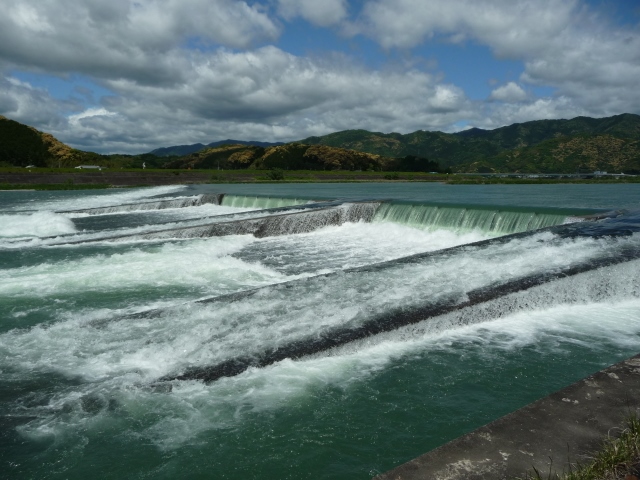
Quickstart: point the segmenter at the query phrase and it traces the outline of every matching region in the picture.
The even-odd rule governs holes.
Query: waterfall
[[[168,199],[144,202],[123,204],[103,207],[62,211],[57,213],[82,213],[92,215],[100,215],[127,212],[140,211],[156,210],[191,207],[207,204],[215,204],[219,205],[223,196],[220,194],[202,194],[202,195],[187,197],[179,197]]]
[[[265,209],[282,207],[305,204],[311,201],[308,199],[271,197],[263,196],[256,196],[234,195],[225,194],[222,200],[221,205],[225,206],[243,208]]]
[[[549,306],[640,295],[640,278],[638,274],[640,251],[635,245],[626,245],[602,253],[600,257],[593,257],[559,268],[542,266],[541,270],[527,275],[508,278],[466,291],[463,295],[449,293],[441,296],[418,298],[413,305],[408,304],[375,314],[363,321],[336,325],[320,333],[308,335],[270,348],[264,351],[232,357],[214,365],[192,367],[177,375],[164,376],[160,381],[193,380],[214,381],[222,377],[238,375],[251,367],[264,367],[287,358],[295,359],[337,348],[375,336],[392,332],[405,336],[435,332],[496,318],[516,312]],[[276,298],[280,291],[295,290],[308,283],[319,283],[332,278],[331,274],[278,285],[199,301],[198,303],[225,303],[263,296],[263,289]],[[466,252],[453,247],[449,252],[442,251],[414,259],[419,263]],[[382,275],[385,270],[390,271],[402,262],[391,261],[379,265]],[[372,271],[370,266],[339,273],[341,275]],[[503,242],[484,241],[477,244],[491,247]],[[136,317],[143,318],[156,315],[161,312],[151,311]],[[517,235],[513,239],[524,238]]]
[[[114,240],[118,241],[141,240],[170,239],[201,238],[230,235],[242,235],[251,234],[259,238],[282,235],[306,233],[331,225],[341,225],[347,222],[370,222],[379,206],[380,202],[364,202],[360,203],[346,203],[335,206],[320,208],[315,208],[299,212],[267,215],[256,218],[252,218],[169,229],[146,233],[127,235],[68,243],[88,243],[96,241]]]
[[[567,221],[568,215],[561,212],[552,212],[548,213],[529,210],[523,210],[490,207],[484,208],[477,206],[471,208],[463,206],[444,206],[401,203],[384,203],[377,211],[373,221],[378,222],[390,222],[399,223],[418,228],[427,229],[445,228],[463,232],[477,230],[494,234],[505,234],[528,231],[564,223]]]
[[[640,192],[635,184],[454,186],[413,182],[379,184],[355,184],[196,185],[135,189],[0,192],[0,219],[0,438],[5,477],[82,479],[98,465],[108,465],[113,477],[208,477],[214,470],[219,478],[313,478],[373,476],[405,458],[439,446],[443,442],[640,351],[640,211]],[[226,188],[237,197],[213,198],[218,205],[188,206]],[[57,212],[108,206],[121,212],[111,215]]]

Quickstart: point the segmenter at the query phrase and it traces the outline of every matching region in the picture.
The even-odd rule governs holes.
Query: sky
[[[640,0],[61,0],[0,0],[0,115],[50,133],[75,148],[102,153],[140,153],[167,146],[228,140],[292,141],[348,129],[407,133],[419,130],[454,132],[473,127],[490,129],[521,122],[582,116],[603,117],[624,113],[640,113]]]

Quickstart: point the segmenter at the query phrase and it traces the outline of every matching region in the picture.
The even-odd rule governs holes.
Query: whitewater
[[[84,478],[98,474],[110,478],[336,478],[369,478],[620,360],[640,352],[640,189],[634,185],[584,185],[458,186],[394,183],[387,184],[213,185],[56,192],[0,192],[0,478]]]

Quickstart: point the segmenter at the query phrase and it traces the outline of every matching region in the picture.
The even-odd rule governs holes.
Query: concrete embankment
[[[550,475],[566,473],[577,464],[587,463],[589,456],[600,449],[603,440],[608,434],[615,438],[620,432],[620,428],[631,415],[640,416],[640,354],[585,378],[563,389],[469,433],[387,472],[376,476],[374,480],[487,480],[523,478],[535,468],[545,478]]]
[[[120,172],[116,171],[68,172],[54,173],[33,171],[22,173],[4,172],[0,174],[0,184],[43,185],[68,184],[75,185],[96,185],[129,186],[185,184],[194,183],[206,183],[211,181],[211,173],[185,171],[175,172],[171,171],[163,172]]]

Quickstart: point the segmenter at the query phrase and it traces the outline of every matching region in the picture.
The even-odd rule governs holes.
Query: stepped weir
[[[622,245],[604,255],[568,265],[546,268],[528,275],[504,280],[463,292],[453,292],[441,298],[425,298],[415,304],[393,309],[377,315],[373,315],[359,323],[325,330],[322,334],[280,345],[272,349],[229,359],[214,365],[191,368],[180,374],[163,377],[158,381],[189,380],[215,381],[220,378],[237,375],[252,367],[264,367],[288,358],[296,359],[326,351],[392,331],[405,331],[409,328],[433,332],[455,325],[459,326],[477,322],[484,318],[495,318],[527,308],[534,304],[553,304],[598,299],[603,295],[611,295],[613,291],[633,296],[640,295],[640,279],[637,275],[640,250],[636,245]],[[345,270],[337,274],[330,274],[215,298],[201,300],[196,303],[226,303],[265,293],[272,295],[281,290],[296,289],[297,285],[320,281],[333,276],[358,275],[369,271],[384,275],[399,265],[429,263],[436,263],[471,249],[480,250],[526,238],[530,233],[519,233],[430,253],[421,254],[379,264]],[[640,216],[612,220],[608,224],[594,225],[589,222],[546,228],[548,232],[564,237],[593,236],[628,236],[630,231],[640,231]],[[628,268],[613,272],[608,271],[621,264],[629,264]],[[135,316],[143,318],[160,312],[147,312]],[[579,291],[588,294],[584,299],[579,298]]]
[[[126,212],[174,209],[210,204],[246,209],[241,219],[238,214],[206,216],[197,220],[185,221],[162,228],[162,224],[158,224],[149,232],[145,233],[108,236],[90,240],[76,240],[68,243],[84,243],[98,241],[112,241],[200,238],[217,236],[251,234],[259,238],[280,235],[306,233],[331,225],[341,225],[348,222],[384,223],[389,222],[427,230],[445,229],[461,233],[475,231],[494,236],[523,232],[583,220],[575,215],[593,213],[592,211],[576,212],[576,210],[508,208],[507,207],[424,204],[378,200],[343,200],[313,201],[308,199],[215,194],[206,194],[195,196],[83,209],[62,212],[95,216]]]
[[[110,206],[81,209],[61,211],[57,213],[78,213],[92,215],[101,215],[118,213],[139,211],[158,210],[190,207],[211,204],[220,205],[224,194],[202,194],[202,195],[187,197],[182,197],[152,201],[122,204]]]
[[[612,411],[610,391],[619,391],[619,413],[624,413],[628,372],[640,366],[637,361],[554,396],[539,409],[525,409],[525,423],[497,422],[458,442],[454,438],[640,351],[640,212],[604,212],[604,207],[637,208],[640,193],[629,185],[468,188],[410,183],[381,185],[228,185],[226,190],[250,193],[204,197],[222,187],[203,185],[100,191],[6,193],[0,215],[0,376],[5,387],[0,404],[0,438],[6,459],[27,460],[7,463],[13,476],[29,478],[47,475],[81,478],[99,462],[111,464],[119,476],[187,472],[187,476],[265,477],[371,477],[454,439],[439,468],[432,468],[444,449],[379,478],[409,477],[418,465],[452,478],[498,478],[503,467],[521,477],[529,464],[546,473],[551,455],[555,465],[567,456],[565,439],[552,427],[553,443],[540,434],[540,424],[563,428],[572,438]],[[544,424],[536,413],[546,413],[550,404],[559,413]],[[600,410],[581,416],[566,416],[598,403]],[[605,435],[618,422],[601,423]],[[475,456],[467,447],[469,438],[476,443]],[[527,433],[541,440],[535,450]],[[506,205],[482,205],[497,198]],[[524,432],[513,444],[513,429]]]

